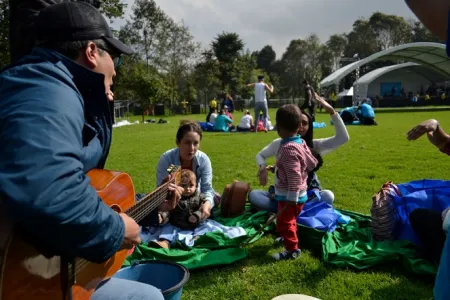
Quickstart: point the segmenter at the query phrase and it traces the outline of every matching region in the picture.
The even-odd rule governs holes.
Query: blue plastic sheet
[[[397,211],[397,217],[396,238],[400,240],[408,240],[415,244],[420,246],[421,244],[417,236],[414,232],[409,221],[409,216],[412,211],[418,208],[424,208],[433,210],[438,212],[442,212],[446,208],[450,206],[450,181],[434,180],[425,179],[418,181],[414,181],[407,183],[397,185],[403,196],[395,196],[394,199]]]
[[[343,215],[332,207],[332,205],[319,201],[309,201],[305,203],[305,204],[301,213],[297,218],[297,223],[308,227],[323,231],[332,232],[336,229],[336,227],[340,222],[345,224],[351,221],[349,217]]]
[[[214,124],[207,122],[197,122],[200,126],[203,132],[204,131],[213,131],[214,129]]]
[[[313,122],[313,128],[322,128],[326,127],[326,123],[324,122],[319,122],[321,123],[317,122]]]

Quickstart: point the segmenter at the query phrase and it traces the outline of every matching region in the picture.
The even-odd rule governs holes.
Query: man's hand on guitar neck
[[[122,217],[125,227],[125,232],[124,239],[122,243],[121,249],[130,249],[135,245],[137,245],[141,243],[141,239],[139,235],[140,233],[140,227],[134,220],[124,213],[123,213],[118,214]]]

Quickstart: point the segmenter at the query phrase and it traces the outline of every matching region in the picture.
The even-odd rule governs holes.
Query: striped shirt
[[[283,139],[277,155],[276,170],[276,176],[275,193],[278,199],[282,200],[302,203],[306,200],[306,196],[308,172],[314,169],[318,162],[316,158],[312,154],[309,148],[298,135],[294,137]]]

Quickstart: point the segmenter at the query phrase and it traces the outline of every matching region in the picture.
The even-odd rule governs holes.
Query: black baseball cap
[[[79,41],[99,39],[103,39],[119,53],[131,55],[134,51],[132,49],[113,37],[112,32],[106,20],[97,8],[87,3],[75,1],[64,1],[64,2],[48,6],[41,11],[37,17],[35,25],[36,39],[36,44],[40,45],[55,42],[62,42]]]

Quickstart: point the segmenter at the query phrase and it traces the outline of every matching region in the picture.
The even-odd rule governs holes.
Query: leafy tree
[[[214,54],[211,50],[207,50],[202,53],[201,57],[201,61],[195,66],[194,75],[195,84],[198,91],[202,93],[205,101],[205,107],[207,105],[209,98],[215,96],[220,88],[221,87],[219,78],[220,74],[219,65],[218,61],[214,58]]]
[[[269,72],[271,71],[272,64],[275,62],[276,58],[276,54],[271,45],[266,45],[262,50],[258,52],[256,63],[257,61],[257,66],[259,69],[263,69],[264,71]]]
[[[234,88],[233,83],[234,80],[233,75],[238,71],[234,69],[236,66],[235,60],[239,57],[244,47],[244,44],[240,37],[235,33],[230,33],[224,32],[218,35],[213,41],[211,45],[214,53],[219,62],[220,78],[222,85],[222,89],[225,90],[230,88],[232,89]]]
[[[391,47],[396,46],[401,44],[410,43],[412,39],[412,35],[411,28],[404,18],[398,16],[392,15],[388,15],[378,12],[376,12],[369,18],[368,23],[372,29],[376,37],[376,41],[378,45],[379,50],[384,50]]]

